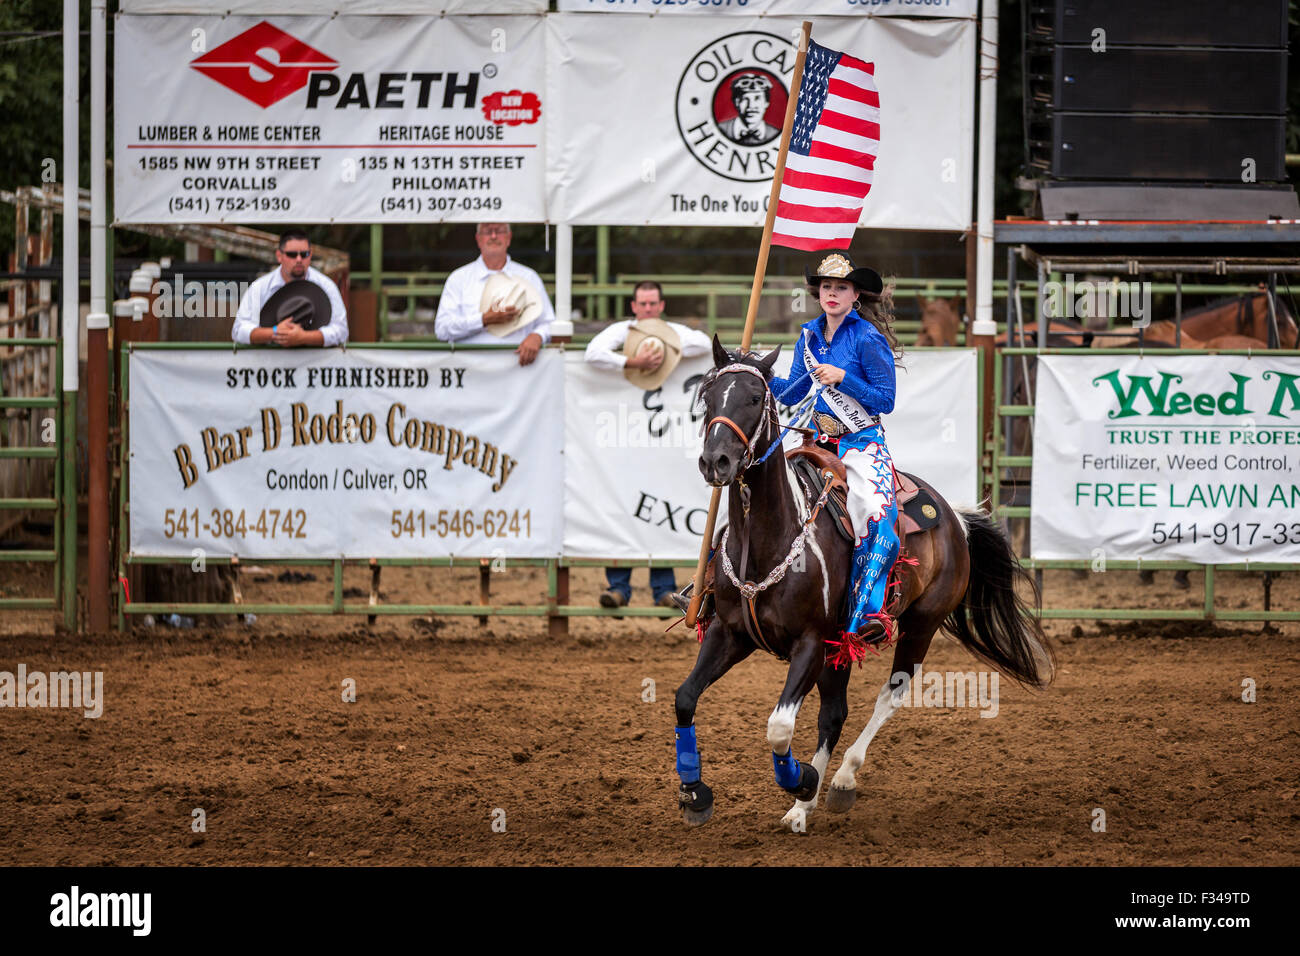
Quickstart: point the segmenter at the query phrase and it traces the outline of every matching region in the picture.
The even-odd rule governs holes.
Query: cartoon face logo
[[[718,93],[728,92],[732,109],[728,110],[716,102],[714,108],[715,121],[726,138],[739,145],[763,145],[780,135],[781,127],[767,121],[766,116],[771,107],[771,93],[774,83],[773,78],[764,72],[746,70],[730,77],[719,86]]]
[[[698,52],[689,62],[679,81],[676,99],[676,116],[681,139],[696,160],[720,176],[739,182],[758,182],[770,179],[775,168],[788,98],[788,85],[796,59],[796,50],[786,38],[766,32],[748,31],[723,36]]]

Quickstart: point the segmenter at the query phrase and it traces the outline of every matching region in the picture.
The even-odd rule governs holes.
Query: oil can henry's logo
[[[753,31],[726,35],[699,51],[691,60],[679,80],[676,97],[676,117],[680,135],[693,156],[708,169],[728,179],[749,183],[770,179],[775,168],[788,97],[788,81],[792,75],[797,53],[790,41],[776,34]]]
[[[307,85],[312,71],[329,71],[337,68],[338,62],[265,21],[258,24],[191,62],[193,68],[265,109]]]

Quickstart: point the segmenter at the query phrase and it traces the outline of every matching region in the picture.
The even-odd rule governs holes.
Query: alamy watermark
[[[0,708],[81,708],[85,718],[96,719],[103,714],[103,673],[99,671],[91,672],[54,672],[28,671],[26,664],[19,664],[16,672],[0,671]]]
[[[151,931],[151,912],[152,894],[147,892],[98,893],[82,891],[78,885],[72,885],[68,893],[56,893],[50,897],[51,910],[49,921],[51,926],[58,928],[99,927],[112,927],[129,928],[136,937],[148,936]]]
[[[1043,311],[1047,318],[1087,319],[1091,318],[1130,319],[1134,328],[1146,328],[1151,323],[1151,283],[1142,281],[1121,281],[1116,278],[1108,282],[1085,280],[1076,282],[1073,273],[1066,273],[1064,282],[1049,281],[1044,284]]]
[[[235,318],[241,301],[251,282],[230,280],[185,280],[184,275],[178,272],[170,279],[155,279],[151,291],[154,296],[150,310],[153,316],[159,318]]]
[[[904,707],[925,707],[944,708],[979,707],[981,718],[995,718],[999,711],[999,686],[1000,676],[997,671],[961,672],[923,671],[921,664],[916,664],[910,677],[905,671],[894,672],[890,679],[895,704]]]

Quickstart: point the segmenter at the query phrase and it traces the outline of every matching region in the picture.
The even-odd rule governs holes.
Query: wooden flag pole
[[[811,21],[803,21],[797,56],[787,103],[781,142],[770,193],[765,224],[755,271],[741,343],[741,350],[749,350],[767,265],[780,189],[783,176],[811,30]],[[704,581],[709,554],[712,544],[722,488],[714,488],[712,495],[694,581],[691,601],[686,614],[686,625],[694,628],[704,595]]]

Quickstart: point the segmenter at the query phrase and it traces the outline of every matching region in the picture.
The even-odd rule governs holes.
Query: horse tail
[[[962,510],[961,517],[966,527],[971,570],[968,587],[962,602],[947,618],[943,626],[974,654],[1022,684],[1045,688],[1051,681],[1055,667],[1054,653],[1033,612],[1041,603],[1035,581],[1021,565],[1001,529],[986,512]],[[1018,593],[1017,584],[1023,584],[1032,598],[1032,604]]]

